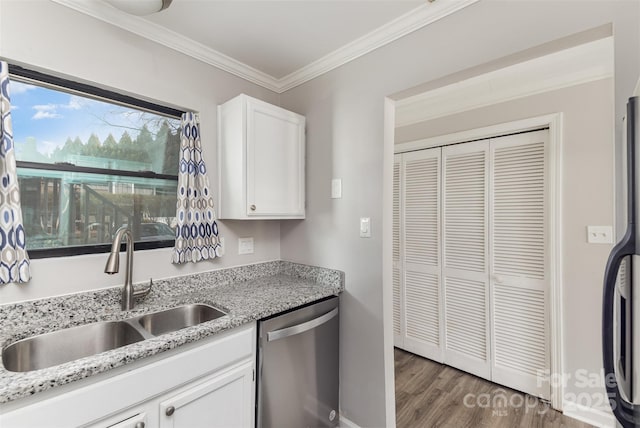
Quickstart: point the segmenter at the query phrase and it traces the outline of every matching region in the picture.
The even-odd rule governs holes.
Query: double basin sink
[[[219,318],[227,314],[211,306],[203,304],[189,304],[120,321],[105,321],[69,328],[35,336],[14,342],[2,350],[2,363],[9,372],[24,372],[46,368],[128,345],[159,335],[175,331]]]

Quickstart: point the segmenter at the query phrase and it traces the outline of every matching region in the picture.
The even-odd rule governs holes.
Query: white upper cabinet
[[[223,219],[300,219],[305,217],[305,172],[304,168],[305,154],[305,117],[243,94],[223,104],[218,107],[218,129],[219,195],[218,218]]]

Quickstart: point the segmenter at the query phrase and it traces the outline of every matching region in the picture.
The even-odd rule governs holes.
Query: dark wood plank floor
[[[508,428],[521,427],[586,428],[591,426],[574,419],[569,418],[554,410],[547,404],[531,396],[498,385],[456,369],[443,365],[396,348],[395,357],[396,417],[398,428],[472,428],[489,427]]]

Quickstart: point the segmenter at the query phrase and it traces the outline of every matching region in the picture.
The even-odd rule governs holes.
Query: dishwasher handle
[[[269,342],[299,334],[317,327],[327,322],[337,316],[339,308],[336,308],[327,313],[304,323],[281,329],[272,331],[267,333],[267,341]]]

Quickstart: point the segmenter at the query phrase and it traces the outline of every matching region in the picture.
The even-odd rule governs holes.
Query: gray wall
[[[342,301],[341,358],[341,405],[344,416],[362,426],[384,426],[388,420],[385,409],[385,392],[390,394],[394,386],[385,383],[383,328],[383,256],[390,260],[390,247],[383,248],[381,224],[391,216],[391,206],[383,204],[383,186],[389,189],[391,155],[385,151],[383,138],[384,98],[417,85],[594,27],[613,22],[614,26],[616,58],[615,104],[617,117],[621,117],[622,107],[640,75],[639,3],[632,1],[490,1],[485,0],[283,94],[282,105],[307,116],[307,219],[302,222],[283,222],[281,226],[281,253],[284,259],[342,269],[346,274],[346,289]],[[597,353],[597,331],[585,332],[568,342],[580,352],[585,347]],[[358,235],[358,219],[364,216],[372,217],[372,239],[361,239]],[[343,179],[343,199],[330,200],[330,181],[332,177]],[[592,368],[594,360],[575,362]],[[589,325],[598,325],[598,316],[594,315]]]
[[[203,151],[210,175],[211,186],[217,194],[216,140],[217,136],[216,106],[242,92],[277,104],[280,97],[272,92],[155,43],[47,0],[0,0],[0,57],[12,62],[78,81],[82,81],[160,103],[200,112]],[[225,237],[226,255],[219,259],[176,267],[170,263],[171,249],[149,250],[135,253],[134,282],[168,277],[229,266],[280,258],[279,221],[224,221],[219,223],[221,236]],[[32,299],[123,284],[124,274],[108,275],[102,274],[107,256],[99,254],[53,259],[32,260],[32,281],[25,285],[8,284],[0,287],[0,303]],[[255,237],[255,254],[237,256],[237,237]]]

